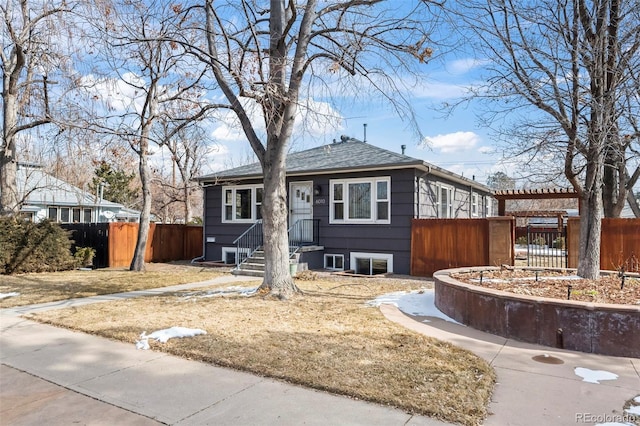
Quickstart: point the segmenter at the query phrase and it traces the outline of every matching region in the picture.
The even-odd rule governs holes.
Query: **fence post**
[[[567,268],[577,268],[578,264],[579,246],[580,224],[580,217],[569,217],[567,220],[566,241],[567,261]]]
[[[513,267],[515,259],[514,246],[515,220],[511,217],[492,217],[487,219],[489,227],[488,238],[488,265],[493,266],[498,266],[503,264],[507,264]]]

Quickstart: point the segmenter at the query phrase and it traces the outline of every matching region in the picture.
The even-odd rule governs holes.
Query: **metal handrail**
[[[300,247],[306,245],[316,245],[320,242],[318,238],[320,219],[298,219],[288,230],[289,253],[291,257],[292,255],[299,251]],[[263,233],[262,220],[258,220],[238,237],[232,242],[236,247],[236,268],[239,268],[240,264],[245,263],[263,244]]]
[[[236,245],[236,268],[238,268],[240,264],[245,262],[249,258],[263,245],[263,240],[262,219],[258,220],[234,241],[233,244]],[[241,256],[241,254],[245,254],[245,256]]]

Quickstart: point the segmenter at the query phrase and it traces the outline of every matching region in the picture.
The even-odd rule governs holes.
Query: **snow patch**
[[[599,381],[602,380],[614,380],[618,378],[618,375],[607,371],[601,370],[592,370],[587,368],[577,367],[574,370],[575,374],[583,378],[583,381],[589,383],[600,384]]]
[[[147,336],[145,330],[136,342],[136,348],[139,349],[146,350],[150,348],[148,341],[149,338],[165,344],[169,339],[174,338],[191,337],[203,334],[207,334],[205,330],[199,329],[194,329],[183,327],[171,327],[171,328],[155,331]]]
[[[0,299],[4,299],[5,298],[18,296],[21,294],[17,292],[11,292],[9,293],[0,293]]]
[[[258,287],[250,287],[232,286],[226,288],[210,290],[205,292],[199,292],[189,293],[185,295],[185,300],[193,298],[200,298],[221,297],[229,295],[236,295],[248,297],[254,295],[257,291]]]
[[[631,406],[631,407],[624,411],[630,414],[640,416],[640,406]]]
[[[378,307],[383,304],[391,304],[395,306],[401,311],[407,314],[418,316],[434,317],[458,324],[461,324],[449,317],[436,308],[434,301],[436,292],[432,289],[422,289],[409,292],[402,291],[384,294],[371,301],[366,302],[367,306]]]

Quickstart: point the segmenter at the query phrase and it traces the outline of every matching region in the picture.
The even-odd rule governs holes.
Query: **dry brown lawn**
[[[0,293],[19,293],[19,295],[0,299],[0,308],[4,308],[100,295],[148,289],[186,283],[210,280],[222,274],[219,270],[191,265],[187,263],[178,263],[174,264],[147,264],[147,272],[133,272],[123,269],[100,269],[89,271],[75,270],[51,273],[31,273],[8,276],[0,274]]]
[[[31,316],[37,320],[135,344],[141,333],[177,326],[205,329],[207,334],[189,338],[173,339],[164,344],[149,340],[152,349],[271,377],[314,388],[387,405],[457,423],[469,425],[481,424],[487,413],[487,406],[495,381],[494,372],[488,364],[471,353],[444,342],[415,333],[385,319],[379,309],[367,306],[366,302],[388,292],[417,289],[430,286],[430,281],[407,279],[370,279],[324,275],[310,280],[297,280],[297,285],[304,291],[304,295],[281,301],[259,295],[248,297],[231,294],[211,298],[212,288],[50,311]],[[255,287],[255,282],[239,286]]]

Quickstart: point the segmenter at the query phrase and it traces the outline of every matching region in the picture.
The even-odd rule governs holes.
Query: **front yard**
[[[431,286],[431,282],[417,279],[372,279],[324,275],[318,278],[296,281],[305,294],[283,302],[246,292],[258,286],[256,280],[238,284],[233,288],[221,286],[51,311],[30,315],[32,319],[131,343],[133,351],[140,334],[176,326],[203,329],[207,334],[160,343],[150,340],[151,349],[271,377],[314,388],[387,405],[457,423],[469,425],[480,424],[487,415],[487,407],[495,381],[495,374],[488,364],[473,354],[449,344],[415,333],[385,319],[380,310],[365,303],[385,293],[414,290]],[[163,284],[175,279],[166,270],[162,275]],[[196,272],[197,282],[205,279]],[[119,271],[126,277],[129,272]]]
[[[76,270],[51,273],[34,273],[11,275],[0,275],[0,297],[0,308],[5,308],[63,300],[162,287],[193,282],[206,281],[220,276],[221,272],[209,268],[205,268],[184,263],[174,264],[147,264],[147,271],[143,273],[136,273],[123,269],[99,269],[87,271]]]

